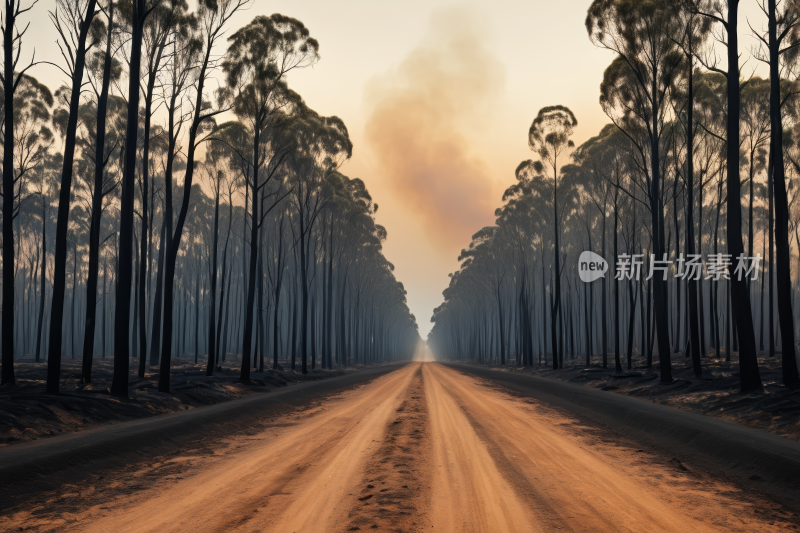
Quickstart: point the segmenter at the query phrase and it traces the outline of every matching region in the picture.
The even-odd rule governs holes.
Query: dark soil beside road
[[[16,385],[0,387],[0,446],[96,428],[105,425],[176,412],[267,392],[294,384],[334,377],[357,371],[358,367],[330,370],[314,370],[305,375],[298,371],[284,370],[251,373],[251,382],[246,384],[239,381],[239,361],[231,357],[213,376],[206,376],[205,363],[178,359],[173,362],[171,370],[171,393],[158,392],[158,368],[148,366],[145,378],[136,378],[135,359],[132,363],[128,400],[121,400],[109,394],[113,369],[113,358],[94,360],[92,372],[93,381],[89,384],[82,384],[80,361],[65,360],[62,364],[62,377],[59,396],[45,393],[46,363],[15,362]]]
[[[793,391],[781,385],[781,354],[771,358],[763,354],[758,359],[761,376],[764,386],[763,391],[741,394],[739,384],[738,355],[735,351],[731,362],[726,362],[724,351],[720,359],[715,358],[712,351],[703,358],[703,379],[695,379],[690,360],[681,353],[673,353],[672,362],[673,383],[660,384],[658,355],[654,353],[652,366],[648,368],[644,357],[633,355],[631,369],[627,369],[627,359],[622,358],[623,373],[617,374],[614,370],[614,354],[608,355],[608,368],[602,368],[602,355],[595,354],[587,368],[585,355],[564,361],[562,369],[554,370],[546,364],[529,367],[490,365],[486,366],[512,373],[565,381],[646,400],[657,404],[710,416],[766,431],[800,442],[800,391]]]

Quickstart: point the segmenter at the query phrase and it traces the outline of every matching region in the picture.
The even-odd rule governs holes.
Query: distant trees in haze
[[[529,129],[529,146],[539,156],[539,160],[532,163],[533,169],[538,175],[544,176],[547,187],[551,192],[548,199],[552,204],[553,241],[556,252],[554,256],[554,294],[551,309],[551,337],[554,369],[557,368],[558,361],[563,361],[563,353],[555,330],[556,318],[559,312],[561,301],[561,275],[562,271],[560,259],[560,232],[561,218],[559,212],[559,196],[567,192],[558,189],[569,188],[569,182],[565,185],[559,172],[570,155],[568,151],[574,147],[573,141],[569,138],[572,134],[577,121],[572,111],[563,106],[554,106],[541,109]]]

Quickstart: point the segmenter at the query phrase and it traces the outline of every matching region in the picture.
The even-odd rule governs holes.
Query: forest
[[[2,294],[0,314],[0,531],[81,532],[552,532],[787,532],[800,526],[800,323],[792,315],[800,303],[800,0],[371,1],[367,0],[5,0],[0,16],[3,43],[2,92]]]
[[[574,112],[562,105],[542,107],[529,128],[528,143],[534,158],[521,162],[494,215],[497,223],[478,230],[458,258],[461,266],[450,277],[443,304],[435,309],[428,343],[439,359],[466,359],[502,365],[546,365],[555,370],[563,367],[565,359],[610,367],[621,376],[637,356],[666,383],[673,381],[674,353],[686,358],[698,379],[710,360],[738,362],[741,392],[762,388],[758,357],[780,357],[781,382],[792,390],[800,386],[797,358],[798,325],[792,313],[800,298],[800,49],[800,5],[793,1],[759,0],[759,19],[740,20],[739,0],[593,0],[584,20],[590,43],[613,53],[600,87],[599,102],[610,123],[579,147],[571,138],[578,123]],[[608,273],[596,281],[584,284],[579,277],[579,256],[586,251],[595,252],[608,263]],[[638,255],[642,276],[617,268]],[[740,44],[744,32],[759,44],[752,50]],[[740,275],[757,262],[756,275]],[[647,275],[651,265],[669,268]],[[740,259],[756,258],[740,270]]]
[[[59,393],[62,360],[80,360],[82,383],[91,383],[94,359],[113,359],[112,396],[127,398],[130,375],[158,374],[158,391],[170,392],[170,366],[176,359],[193,360],[213,375],[227,358],[241,359],[240,380],[248,382],[251,371],[285,365],[300,372],[409,359],[419,341],[416,322],[406,303],[406,292],[381,250],[388,232],[374,220],[378,209],[364,181],[340,173],[354,148],[342,119],[318,115],[289,84],[290,74],[318,63],[320,44],[300,20],[278,14],[256,17],[238,29],[230,27],[231,18],[251,6],[251,0],[199,0],[192,8],[186,0],[54,0],[47,20],[30,20],[31,1],[5,0],[2,16],[3,60],[2,81],[2,384],[15,384],[15,361],[47,362],[46,392]],[[58,62],[40,61],[29,33],[30,25],[47,25],[62,52]],[[42,68],[58,68],[67,84],[49,88],[35,78]]]

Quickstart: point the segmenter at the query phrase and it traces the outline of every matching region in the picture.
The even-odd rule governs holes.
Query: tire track
[[[430,450],[429,420],[422,368],[419,364],[392,421],[387,424],[383,441],[366,466],[361,490],[352,505],[344,531],[375,530],[390,532],[427,531],[431,529],[427,512],[427,500],[430,478],[429,462]]]

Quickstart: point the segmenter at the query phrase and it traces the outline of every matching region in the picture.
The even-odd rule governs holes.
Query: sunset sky
[[[336,2],[270,2],[269,8],[302,19],[320,41],[322,59],[314,69],[293,76],[292,84],[319,113],[340,115],[348,126],[355,147],[353,157],[342,172],[365,180],[380,208],[376,219],[389,230],[384,250],[408,292],[408,300],[424,338],[429,330],[432,310],[441,303],[449,272],[457,270],[459,253],[478,229],[494,222],[493,210],[501,205],[502,191],[513,182],[517,163],[532,156],[527,146],[527,130],[540,107],[559,103],[571,107],[579,119],[576,139],[587,139],[606,122],[597,102],[597,88],[611,55],[590,45],[583,24],[588,1],[572,2],[567,10],[561,2],[503,0],[489,3],[456,3],[430,0],[399,3],[351,0]]]
[[[502,191],[515,180],[513,173],[519,161],[533,157],[527,146],[527,130],[540,107],[559,104],[570,107],[579,121],[574,137],[577,145],[598,132],[607,121],[598,103],[598,91],[604,69],[612,59],[612,53],[594,47],[587,38],[583,20],[591,0],[459,2],[436,0],[408,0],[399,3],[374,0],[255,0],[250,9],[237,15],[230,26],[234,30],[258,14],[280,13],[300,19],[320,43],[321,60],[312,68],[291,74],[290,83],[319,114],[340,116],[347,125],[354,144],[353,158],[341,169],[346,176],[363,178],[379,208],[377,220],[389,230],[385,253],[408,292],[408,300],[424,338],[430,329],[431,310],[440,304],[449,273],[457,269],[459,251],[468,245],[472,234],[494,220],[493,210],[501,205]],[[26,41],[26,49],[36,46],[37,58],[61,63],[47,14],[56,1],[41,0],[32,11],[31,39]],[[40,65],[30,73],[55,89],[64,77],[53,66]],[[761,22],[755,1],[742,2],[742,19]],[[754,43],[743,36],[743,49]],[[749,31],[744,21],[739,31]]]

